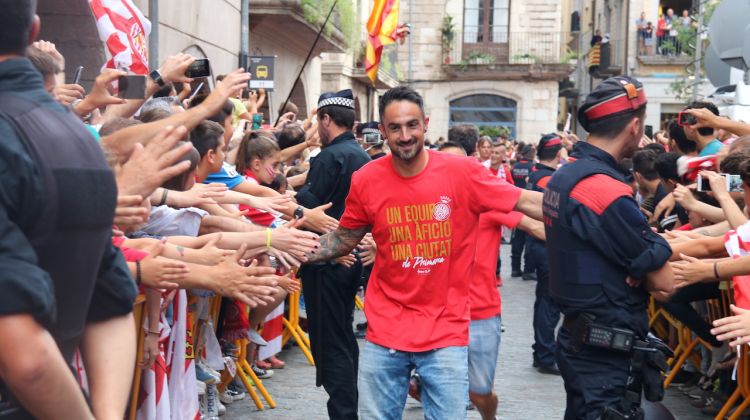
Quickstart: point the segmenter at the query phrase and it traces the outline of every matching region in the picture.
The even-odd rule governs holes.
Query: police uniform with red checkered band
[[[560,311],[557,305],[552,299],[549,292],[549,279],[550,273],[545,242],[527,234],[526,245],[526,252],[530,254],[535,263],[537,280],[535,294],[533,325],[534,330],[533,359],[533,365],[543,373],[557,373],[558,369],[555,361],[555,330],[560,319]],[[542,136],[537,146],[537,155],[540,161],[535,164],[528,177],[527,184],[527,189],[544,193],[546,186],[557,167],[560,157],[560,151],[563,147],[561,138],[556,134],[547,134]],[[550,161],[555,160],[554,166]]]
[[[651,229],[632,196],[632,189],[624,183],[624,175],[618,171],[615,157],[590,143],[578,142],[575,153],[576,160],[557,170],[548,183],[544,195],[543,207],[550,275],[550,294],[566,317],[557,337],[556,360],[564,380],[567,396],[566,419],[598,419],[607,408],[622,401],[631,364],[630,355],[580,344],[576,328],[582,317],[593,318],[596,324],[629,330],[642,340],[648,332],[647,306],[648,294],[644,287],[631,287],[625,282],[628,276],[639,279],[660,268],[667,262],[671,254],[670,246]],[[646,100],[642,85],[633,78],[619,76],[606,80],[591,93],[579,110],[578,119],[587,131],[590,123],[645,108]]]

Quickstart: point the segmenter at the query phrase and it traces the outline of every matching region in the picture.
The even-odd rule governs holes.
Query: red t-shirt
[[[503,225],[515,229],[524,214],[517,212],[504,213],[496,211],[480,214],[476,237],[476,246],[472,276],[472,282],[470,294],[471,320],[480,320],[498,316],[501,312],[501,297],[497,285],[496,268],[500,247]]]
[[[514,207],[522,190],[493,176],[474,159],[429,151],[429,163],[420,174],[405,179],[394,170],[391,156],[372,161],[354,173],[344,215],[339,224],[346,229],[359,229],[370,225],[377,245],[377,257],[368,286],[365,310],[368,321],[367,340],[382,346],[403,351],[418,352],[447,347],[468,345],[469,301],[469,288],[476,244],[476,230],[479,214],[493,210],[510,212]]]
[[[242,211],[248,210],[246,217],[254,223],[259,225],[268,227],[274,222],[275,218],[273,214],[263,211],[257,209],[246,205],[240,205],[239,208]],[[245,179],[251,182],[259,183],[256,177],[253,172],[249,169],[245,171]]]

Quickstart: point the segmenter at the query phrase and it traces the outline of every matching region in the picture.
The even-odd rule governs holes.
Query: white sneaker
[[[200,396],[205,395],[206,389],[206,385],[205,383],[200,381],[196,381],[198,394]]]
[[[233,397],[230,393],[228,389],[225,389],[224,391],[219,394],[219,399],[221,403],[228,405],[232,404],[235,401]]]
[[[251,367],[256,376],[260,379],[267,379],[272,377],[274,373],[274,371],[270,369],[267,370],[257,367],[254,363]]]

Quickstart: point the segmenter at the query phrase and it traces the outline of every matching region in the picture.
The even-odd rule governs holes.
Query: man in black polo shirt
[[[115,179],[98,144],[76,116],[53,100],[45,90],[41,76],[24,56],[26,48],[39,33],[40,24],[35,12],[36,0],[0,0],[0,98],[0,255],[0,419],[59,418],[92,419],[93,415],[68,365],[80,340],[87,318],[102,319],[130,314],[136,291],[121,255],[111,244],[111,231],[117,196]],[[105,313],[92,314],[89,308],[98,278],[102,283],[101,287],[119,291]]]
[[[354,300],[362,271],[362,266],[359,259],[351,266],[330,262],[306,265],[300,270],[308,318],[313,357],[316,363],[316,386],[322,385],[329,395],[328,408],[329,417],[333,419],[357,419],[358,396],[357,389],[357,375],[359,351],[352,328]],[[325,213],[338,220],[342,216],[353,173],[368,162],[370,158],[357,142],[352,132],[355,116],[353,95],[350,89],[334,93],[324,93],[318,101],[318,130],[323,149],[312,161],[306,184],[298,191],[296,198],[301,206],[312,208],[328,203],[333,204]]]

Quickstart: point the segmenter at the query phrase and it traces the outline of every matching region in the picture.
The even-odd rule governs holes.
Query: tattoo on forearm
[[[307,254],[308,263],[314,263],[334,259],[347,254],[355,248],[370,229],[366,227],[352,230],[340,227],[335,231],[324,235],[320,237],[320,248],[313,252]]]

